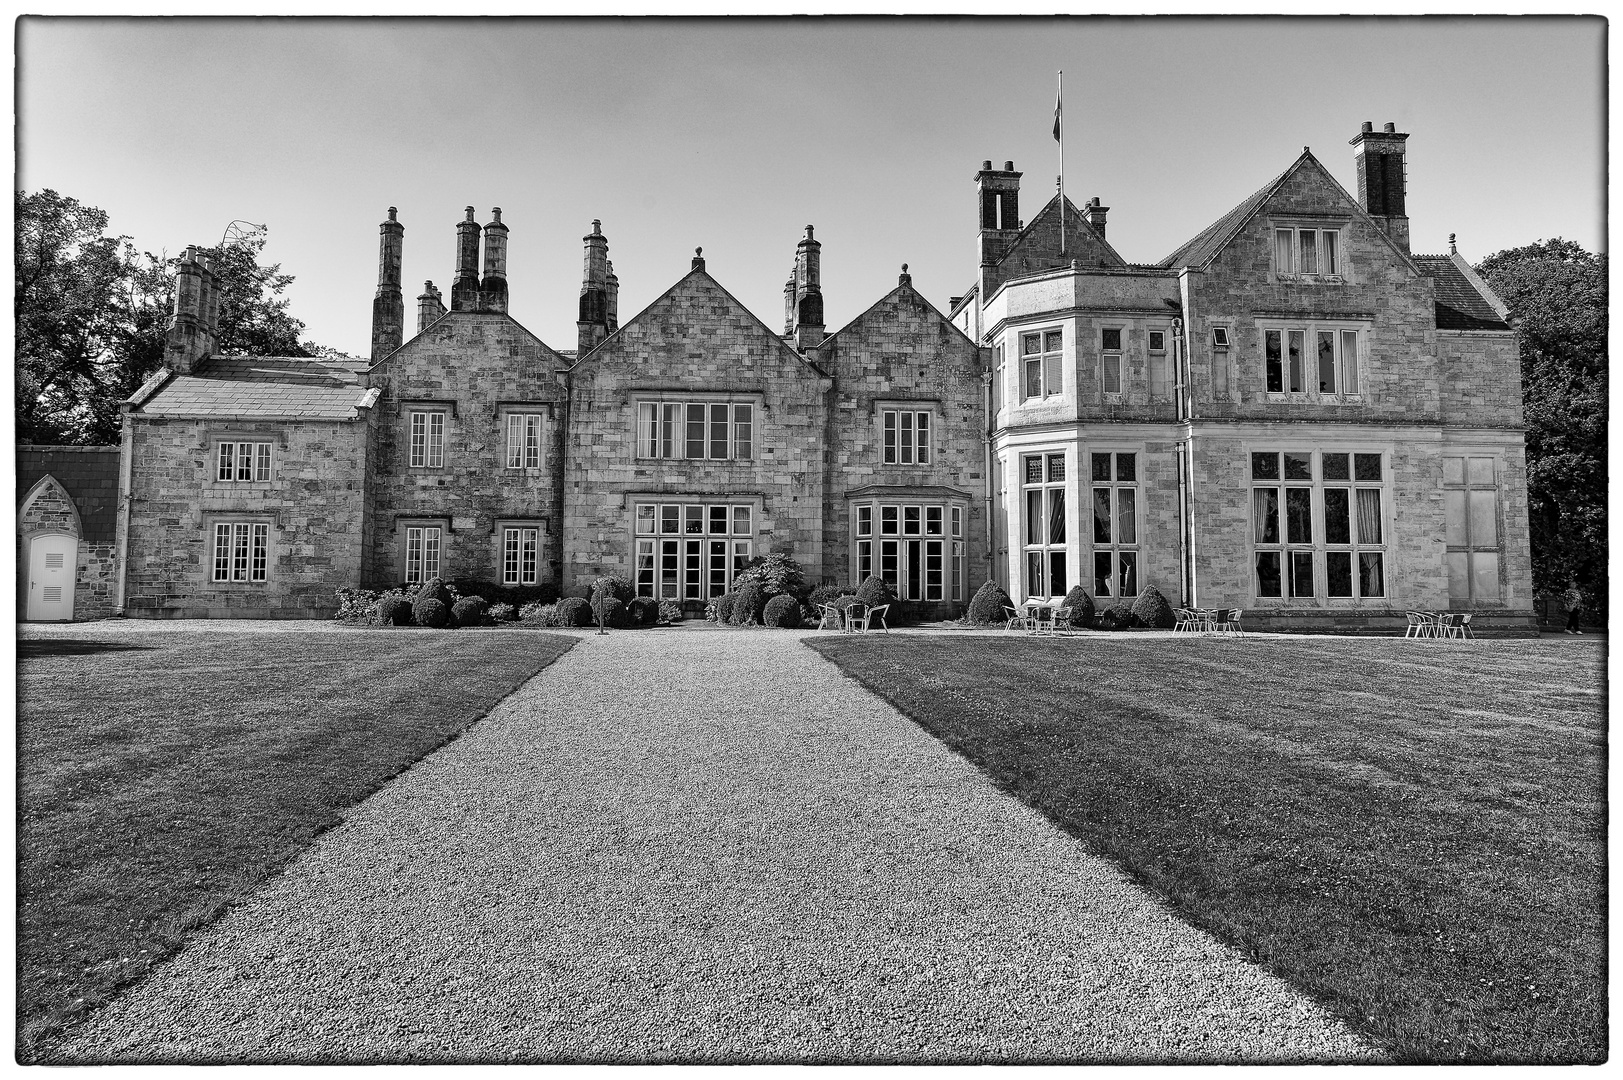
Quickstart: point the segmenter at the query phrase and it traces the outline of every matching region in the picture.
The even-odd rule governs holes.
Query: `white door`
[[[31,541],[27,619],[31,621],[65,621],[72,620],[77,542],[74,537],[58,534],[37,536]]]

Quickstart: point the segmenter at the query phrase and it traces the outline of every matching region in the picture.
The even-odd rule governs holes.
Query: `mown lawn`
[[[488,632],[357,632],[323,628],[291,633],[136,631],[90,625],[68,637],[26,636],[18,642],[18,1059],[47,1058],[50,1038],[176,950],[188,935],[263,881],[384,782],[450,739],[575,644],[569,636]]]
[[[1407,1062],[1602,1062],[1607,1056],[1604,648],[1587,641],[1486,640],[1466,643],[1314,638],[1087,637],[1056,639],[892,635],[888,637],[807,639],[807,643],[984,770],[995,782],[1116,861],[1190,920],[1292,981]]]

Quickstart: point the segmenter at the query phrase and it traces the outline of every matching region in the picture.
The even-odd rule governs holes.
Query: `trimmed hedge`
[[[507,604],[519,610],[532,603],[547,604],[555,603],[560,596],[556,583],[549,582],[526,586],[510,586],[483,580],[459,578],[450,581],[450,587],[462,597],[476,596],[485,599],[493,608],[498,604]]]
[[[625,628],[629,622],[627,610],[618,599],[612,596],[603,596],[593,609],[594,620],[591,625],[596,625],[596,616],[600,607],[603,627],[616,629]]]
[[[780,594],[767,601],[762,614],[762,625],[787,629],[795,629],[801,625],[801,616],[800,603],[790,594]]]
[[[1112,630],[1121,630],[1133,628],[1139,625],[1130,603],[1123,601],[1103,612],[1099,619],[1099,624],[1103,629]]]
[[[728,622],[735,626],[759,625],[766,598],[762,585],[754,581],[746,581],[743,586],[736,591]]]
[[[426,599],[433,599],[445,606],[448,611],[457,598],[441,579],[437,577],[419,585],[413,603]]]
[[[736,594],[731,592],[726,592],[712,602],[713,606],[714,621],[725,624],[730,622]]]
[[[637,626],[653,626],[659,621],[661,604],[652,597],[644,596],[633,597],[627,608],[630,624]]]
[[[1147,585],[1132,604],[1131,613],[1139,626],[1162,629],[1172,629],[1176,623],[1175,615],[1170,605],[1162,593],[1152,585]]]
[[[577,597],[567,597],[558,602],[555,609],[557,624],[564,627],[584,627],[594,625],[593,612],[590,604],[587,600]]]
[[[858,586],[855,594],[858,601],[866,607],[872,607],[896,603],[898,598],[888,582],[875,575],[871,575]]]
[[[437,629],[445,627],[450,619],[450,611],[445,604],[431,595],[419,596],[412,606],[412,615],[418,626]]]
[[[1074,627],[1090,628],[1095,621],[1096,610],[1093,598],[1079,585],[1073,587],[1065,596],[1061,606],[1070,608],[1070,624]]]
[[[966,618],[968,622],[974,625],[998,625],[1007,623],[1008,617],[1003,608],[1014,606],[1013,601],[995,580],[988,579],[977,591],[970,604]]]
[[[413,620],[413,606],[411,601],[403,595],[388,595],[379,600],[377,608],[379,623],[383,625],[404,626],[411,625]]]
[[[479,626],[485,624],[489,605],[488,601],[479,596],[464,596],[456,601],[450,609],[451,625],[459,627]]]

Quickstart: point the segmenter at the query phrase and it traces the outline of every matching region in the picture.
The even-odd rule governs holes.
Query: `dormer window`
[[[1274,230],[1274,268],[1276,276],[1281,279],[1316,279],[1339,278],[1344,272],[1341,255],[1340,233],[1338,229],[1277,226]]]

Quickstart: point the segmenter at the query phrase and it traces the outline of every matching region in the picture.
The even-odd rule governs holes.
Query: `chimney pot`
[[[388,220],[393,221],[397,220],[397,208],[391,205],[388,209]]]
[[[1384,133],[1395,133],[1395,123],[1391,122],[1387,122],[1384,126]]]
[[[1373,133],[1373,124],[1369,121],[1362,122],[1361,131],[1365,133]]]
[[[472,205],[465,207],[466,219],[468,221],[475,221],[475,209]]]
[[[1004,164],[1004,171],[1008,171],[1010,172],[1014,171],[1014,164],[1012,160],[1006,160]]]
[[[501,223],[501,207],[495,207],[492,211],[493,218],[495,223]]]
[[[1449,238],[1450,254],[1457,254],[1456,241],[1456,233],[1450,233]]]
[[[991,171],[992,167],[992,161],[989,159],[983,161],[982,168],[983,171]]]
[[[601,235],[601,226],[600,219],[593,219],[592,226],[593,235]]]

